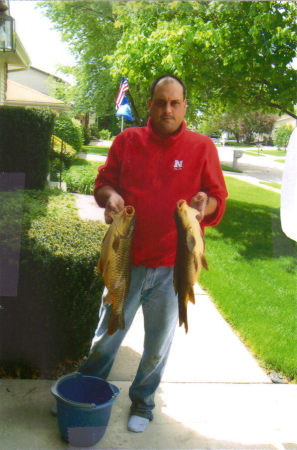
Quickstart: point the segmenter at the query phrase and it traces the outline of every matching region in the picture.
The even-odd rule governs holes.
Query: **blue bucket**
[[[59,429],[64,439],[72,445],[78,447],[91,446],[98,442],[103,436],[106,430],[110,416],[113,403],[119,393],[119,388],[98,377],[84,375],[78,372],[63,376],[58,379],[56,383],[52,386],[51,391],[57,401],[57,414]]]

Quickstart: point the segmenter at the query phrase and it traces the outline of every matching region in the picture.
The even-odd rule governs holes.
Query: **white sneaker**
[[[144,432],[146,429],[149,422],[149,419],[135,415],[131,415],[128,424],[128,430],[134,432]]]

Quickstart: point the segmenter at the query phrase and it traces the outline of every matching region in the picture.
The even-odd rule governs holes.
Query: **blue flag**
[[[121,103],[117,110],[115,115],[118,116],[122,116],[130,121],[134,121],[130,105],[127,97],[124,95]]]

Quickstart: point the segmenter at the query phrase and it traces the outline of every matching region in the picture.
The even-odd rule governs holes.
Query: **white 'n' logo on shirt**
[[[175,160],[174,163],[174,169],[177,170],[181,170],[183,167],[183,160]]]

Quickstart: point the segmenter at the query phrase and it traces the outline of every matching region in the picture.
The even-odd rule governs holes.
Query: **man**
[[[177,239],[174,212],[177,200],[184,199],[201,213],[201,227],[216,225],[223,215],[227,193],[216,149],[211,139],[186,129],[184,118],[186,111],[185,87],[182,81],[172,76],[164,76],[154,82],[151,89],[151,96],[148,102],[150,116],[147,127],[132,128],[126,129],[116,137],[110,149],[106,163],[98,169],[94,193],[96,200],[100,207],[105,207],[105,218],[107,223],[111,223],[113,213],[121,211],[125,205],[134,205],[136,221],[132,243],[132,268],[130,289],[124,308],[126,328],[110,336],[106,331],[110,312],[110,305],[101,307],[98,327],[95,333],[88,359],[80,368],[80,372],[107,378],[120,345],[133,320],[139,305],[143,308],[145,334],[144,351],[136,376],[129,390],[129,395],[132,403],[128,429],[135,432],[145,431],[148,422],[153,419],[154,396],[161,379],[178,319],[178,302],[173,286],[173,269],[175,258]]]

